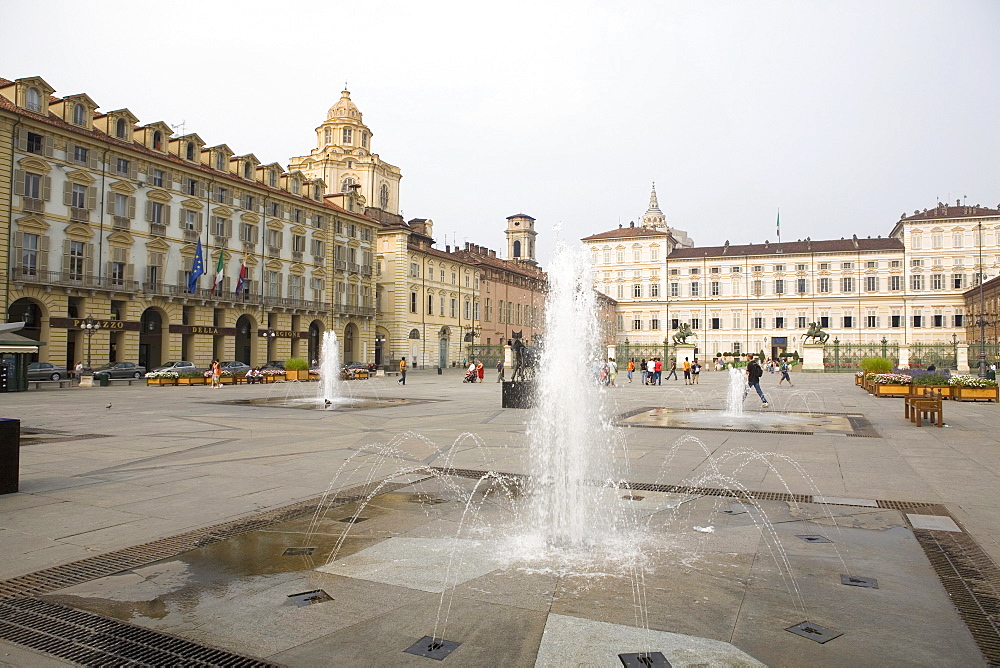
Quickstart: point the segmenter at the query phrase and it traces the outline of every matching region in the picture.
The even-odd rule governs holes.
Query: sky
[[[402,170],[400,205],[405,218],[431,218],[438,245],[472,242],[505,252],[506,216],[523,212],[537,219],[539,259],[544,266],[556,245],[638,221],[647,207],[652,181],[669,224],[688,233],[697,245],[774,241],[779,207],[783,240],[888,235],[901,214],[956,200],[995,207],[1000,203],[1000,77],[1000,3],[993,0],[675,1],[607,3],[578,0],[491,3],[396,1],[198,2],[138,3],[115,0],[47,0],[42,21],[35,1],[0,0],[2,23],[38,28],[6,31],[0,43],[0,78],[40,75],[62,95],[86,92],[106,111],[127,107],[144,123],[161,120],[270,163],[306,154],[315,146],[315,130],[346,84],[373,134],[372,151]]]

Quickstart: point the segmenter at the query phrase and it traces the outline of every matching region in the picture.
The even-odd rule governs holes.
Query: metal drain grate
[[[923,549],[941,582],[989,665],[1000,665],[1000,569],[993,561],[967,533],[961,533],[914,529],[913,533]]]
[[[278,665],[271,663],[87,612],[35,599],[0,601],[0,638],[77,664],[91,666],[221,666],[237,668],[270,668]]]
[[[344,492],[335,497],[318,497],[285,506],[250,517],[226,522],[163,539],[46,569],[0,582],[0,601],[45,593],[150,564],[195,549],[223,541],[234,536],[268,527],[274,524],[315,512],[320,508],[333,508],[360,500],[365,497],[370,486],[361,486]],[[405,486],[397,483],[388,483],[381,489],[389,493]]]

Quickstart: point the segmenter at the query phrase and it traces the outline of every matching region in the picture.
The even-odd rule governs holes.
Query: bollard
[[[20,429],[20,420],[0,418],[0,494],[14,493],[18,492]]]

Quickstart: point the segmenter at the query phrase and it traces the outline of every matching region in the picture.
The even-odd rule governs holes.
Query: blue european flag
[[[195,294],[199,277],[204,274],[204,266],[202,245],[200,238],[199,238],[189,280],[189,292]]]

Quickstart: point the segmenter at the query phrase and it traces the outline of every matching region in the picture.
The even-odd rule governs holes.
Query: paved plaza
[[[278,665],[435,665],[405,650],[426,635],[460,643],[444,665],[620,665],[619,652],[662,651],[672,665],[986,665],[1000,660],[998,570],[1000,550],[1000,405],[946,402],[944,427],[915,427],[904,419],[901,399],[869,397],[847,374],[793,374],[794,387],[777,387],[778,373],[762,379],[772,407],[762,410],[754,395],[745,401],[751,422],[717,431],[712,416],[725,402],[727,374],[704,372],[697,387],[670,380],[651,388],[619,375],[619,387],[606,390],[611,414],[620,418],[630,491],[607,496],[648,526],[648,548],[624,576],[606,563],[568,569],[521,561],[496,548],[502,536],[461,534],[468,514],[458,498],[479,498],[478,473],[527,474],[528,411],[500,408],[500,387],[491,373],[483,384],[466,384],[457,370],[413,370],[404,387],[389,377],[349,383],[355,397],[384,400],[352,410],[329,411],[248,404],[245,399],[295,398],[316,392],[314,383],[263,386],[71,388],[0,395],[0,416],[21,419],[20,492],[0,496],[0,665],[64,665],[91,661],[42,650],[45,631],[30,630],[16,643],[14,625],[50,618],[83,629],[89,620],[117,619],[174,637]],[[506,507],[485,497],[476,516],[486,528],[502,523]],[[343,490],[367,490],[383,478],[390,481],[367,505]],[[299,593],[322,597],[300,607],[290,596]],[[425,473],[392,478],[402,463]],[[785,630],[805,622],[801,635]]]

